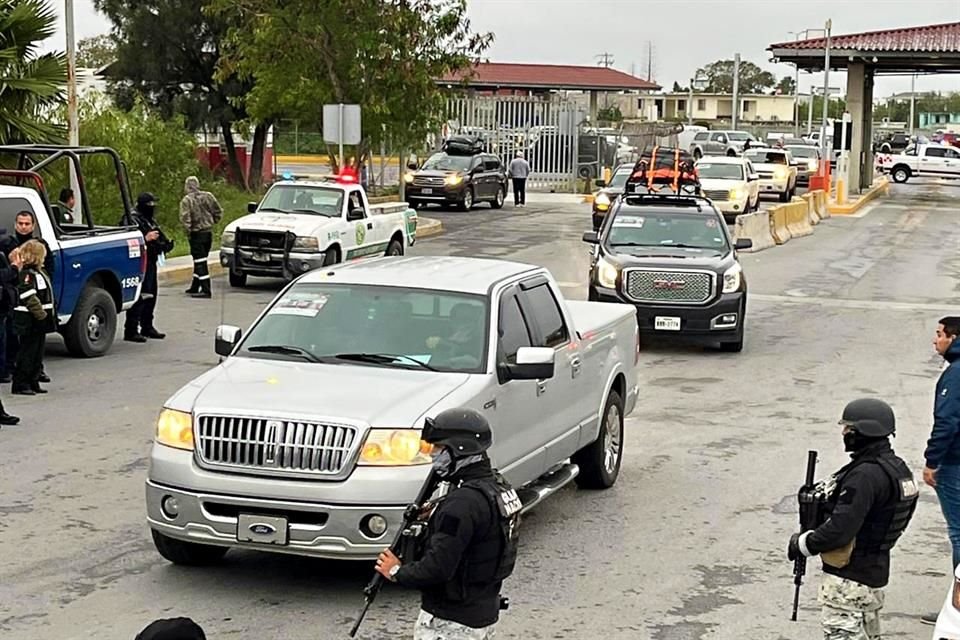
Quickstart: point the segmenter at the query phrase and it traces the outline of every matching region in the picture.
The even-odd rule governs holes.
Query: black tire
[[[779,194],[779,201],[784,203],[789,202],[791,198],[789,190]]]
[[[700,149],[698,148],[694,150],[693,155],[694,159],[698,161],[699,160],[703,157],[703,155]]]
[[[340,262],[340,253],[338,248],[332,247],[327,250],[324,254],[323,266],[332,266]]]
[[[385,256],[392,257],[396,257],[403,256],[403,246],[401,242],[394,238],[391,241],[386,249]]]
[[[885,143],[880,147],[880,152],[886,154],[891,154],[892,152],[892,148],[889,144]]]
[[[187,566],[206,566],[219,563],[230,548],[225,547],[186,542],[171,538],[155,530],[151,530],[153,541],[156,549],[161,556],[173,564]]]
[[[612,390],[607,399],[602,416],[598,439],[574,454],[571,459],[581,469],[575,480],[580,489],[606,489],[613,486],[619,474],[623,453],[623,402],[618,393]],[[613,456],[612,461],[608,456]]]
[[[492,209],[500,209],[503,207],[505,200],[505,191],[503,187],[498,187],[497,193],[494,199],[490,204]]]
[[[459,203],[460,209],[464,211],[468,211],[472,209],[475,203],[475,199],[474,194],[472,188],[467,188],[464,192]]]
[[[238,288],[242,288],[246,286],[247,282],[247,273],[240,273],[236,272],[231,269],[229,272],[229,284],[233,287]]]
[[[911,170],[907,167],[903,166],[897,166],[891,170],[890,174],[895,183],[905,183],[908,181],[912,174]]]
[[[118,323],[116,305],[111,295],[105,290],[94,284],[89,284],[82,292],[70,321],[64,328],[62,332],[67,349],[71,356],[89,358],[103,356],[109,351],[114,341]]]
[[[727,158],[728,157],[735,157],[737,156],[737,152],[733,149],[728,149],[726,153]]]

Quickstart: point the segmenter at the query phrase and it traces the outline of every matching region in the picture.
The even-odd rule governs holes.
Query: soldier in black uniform
[[[893,452],[888,437],[895,434],[895,416],[888,403],[873,399],[860,399],[847,404],[841,420],[845,447],[853,460],[832,476],[819,493],[823,497],[822,522],[817,528],[791,537],[788,547],[788,558],[792,560],[804,556],[821,555],[825,575],[819,590],[824,637],[828,640],[873,640],[880,637],[879,612],[884,602],[883,588],[889,581],[890,552],[910,521],[918,501],[918,487],[907,464]]]
[[[14,310],[14,329],[20,341],[12,383],[12,393],[22,395],[33,395],[47,392],[40,385],[46,334],[56,331],[56,319],[53,298],[52,282],[42,267],[46,254],[45,246],[37,240],[31,240],[18,247],[22,265],[19,271],[19,304]]]
[[[439,476],[448,483],[449,492],[441,498],[430,500],[436,506],[429,516],[426,540],[416,559],[402,564],[390,550],[383,551],[377,563],[377,570],[388,579],[403,586],[422,590],[421,610],[414,632],[415,640],[485,640],[493,637],[493,631],[505,602],[500,595],[503,580],[511,574],[516,560],[520,504],[517,495],[492,467],[486,452],[492,442],[490,426],[480,413],[468,409],[446,410],[427,422],[422,433],[423,440],[435,446],[434,466]]]
[[[143,344],[148,339],[163,339],[166,335],[158,331],[153,324],[158,292],[158,280],[157,263],[160,255],[172,250],[173,244],[163,233],[155,218],[156,199],[152,193],[143,193],[138,196],[135,213],[131,216],[130,223],[135,224],[145,238],[147,255],[146,268],[142,285],[140,298],[126,313],[124,333],[124,340]]]

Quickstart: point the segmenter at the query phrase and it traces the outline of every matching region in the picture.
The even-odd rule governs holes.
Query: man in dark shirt
[[[889,581],[890,551],[908,525],[916,506],[919,492],[909,468],[892,450],[888,437],[895,434],[895,417],[891,407],[881,400],[861,399],[847,404],[841,420],[845,448],[851,455],[851,462],[834,474],[822,490],[826,498],[822,522],[817,528],[791,537],[788,547],[788,558],[793,561],[801,556],[821,555],[825,574],[819,590],[819,601],[823,609],[821,617],[824,635],[829,640],[873,640],[881,638],[879,612],[885,602],[883,589]]]

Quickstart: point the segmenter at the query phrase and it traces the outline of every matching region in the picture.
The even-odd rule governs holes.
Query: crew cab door
[[[386,240],[382,237],[390,231],[383,222],[370,215],[365,199],[359,190],[354,189],[348,192],[344,203],[347,228],[345,232],[345,244],[352,245],[346,252],[345,261],[373,256],[383,253],[386,247]]]
[[[541,380],[504,380],[498,368],[495,378],[494,397],[486,400],[486,407],[492,407],[495,426],[493,451],[494,461],[512,484],[520,486],[537,478],[545,472],[545,445],[548,439],[545,434],[547,418],[544,414],[548,402],[539,389]],[[529,320],[522,310],[518,299],[519,287],[512,286],[502,292],[498,307],[497,333],[492,337],[496,339],[496,362],[515,364],[519,348],[534,346],[534,339]]]
[[[589,402],[584,402],[586,385],[600,383],[600,381],[587,381],[581,378],[582,368],[581,356],[578,343],[574,339],[557,298],[546,277],[539,276],[520,282],[518,297],[523,315],[529,322],[535,347],[547,347],[555,350],[555,374],[551,380],[537,381],[541,404],[542,436],[547,447],[546,467],[570,457],[576,450],[580,439],[580,423],[595,407],[591,407]],[[582,409],[584,416],[578,415]]]
[[[923,149],[919,161],[919,174],[943,175],[947,175],[948,166],[946,156],[947,148],[935,147],[930,146]]]
[[[960,178],[960,152],[955,149],[947,148],[944,158],[944,175],[953,178]]]

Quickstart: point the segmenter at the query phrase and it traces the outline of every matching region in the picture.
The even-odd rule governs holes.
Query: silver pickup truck
[[[159,553],[173,563],[198,565],[220,560],[230,546],[331,558],[368,559],[376,557],[401,523],[403,511],[425,479],[431,462],[419,435],[425,418],[460,405],[484,412],[493,426],[492,461],[517,488],[526,510],[574,479],[582,489],[612,487],[619,473],[624,444],[623,421],[637,403],[638,387],[635,371],[639,346],[636,313],[632,305],[565,301],[548,270],[506,261],[442,257],[380,258],[309,272],[286,287],[256,320],[243,338],[238,327],[220,326],[215,349],[226,358],[217,367],[187,384],[168,400],[159,416],[146,487],[147,518]]]

